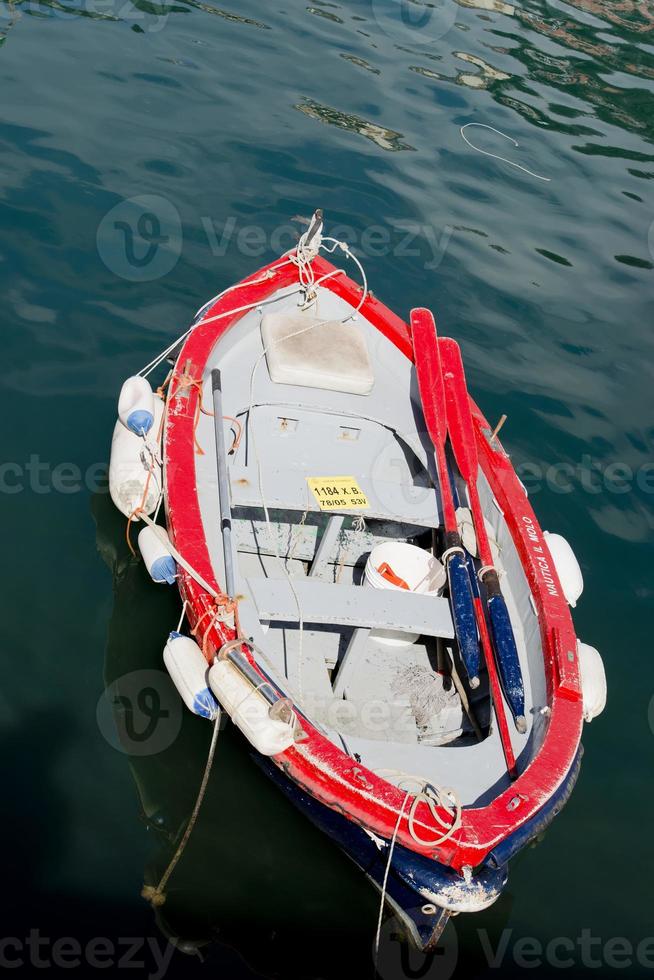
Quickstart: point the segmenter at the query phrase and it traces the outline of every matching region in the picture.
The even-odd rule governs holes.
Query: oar
[[[516,729],[521,733],[526,732],[524,685],[514,636],[508,612],[494,564],[477,488],[478,456],[474,428],[460,350],[456,341],[444,337],[439,342],[445,392],[449,435],[457,465],[466,484],[475,528],[481,565],[479,577],[486,590],[486,600],[494,647],[505,696],[514,718]]]
[[[229,478],[227,467],[227,458],[224,435],[223,424],[222,389],[220,369],[213,369],[211,374],[214,410],[214,420],[220,515],[225,571],[225,587],[227,595],[233,599],[236,591],[235,579],[234,556],[232,542],[232,523]]]
[[[479,672],[480,654],[473,596],[457,524],[445,456],[445,444],[447,436],[445,394],[442,382],[435,321],[428,309],[415,309],[410,312],[415,364],[424,417],[435,452],[445,528],[445,547],[444,556],[449,586],[450,602],[456,637],[471,689],[479,686]]]

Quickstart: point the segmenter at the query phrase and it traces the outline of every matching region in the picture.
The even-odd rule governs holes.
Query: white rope
[[[326,237],[321,241],[333,243],[331,249],[327,248],[323,243],[323,249],[331,255],[338,246],[345,254],[347,258],[351,258],[357,266],[362,278],[363,288],[363,292],[361,301],[351,315],[345,318],[343,322],[347,322],[347,320],[354,318],[361,308],[369,292],[367,278],[364,268],[362,264],[346,243],[330,237]]]
[[[488,125],[474,122],[470,122],[459,128],[461,135],[465,142],[474,150],[482,154],[506,163],[542,181],[549,182],[551,178],[540,175],[517,163],[492,152],[480,148],[471,143],[465,134],[464,130],[471,126],[476,126],[481,128],[485,128],[511,141],[515,147],[519,146],[518,141],[497,129]]]
[[[272,278],[275,272],[284,265],[291,261],[290,252],[285,253],[280,262],[270,266],[264,275],[256,279],[250,279],[236,283],[223,290],[207,301],[199,308],[194,317],[193,322],[194,325],[204,313],[220,299],[228,293],[237,289],[247,286],[258,285]]]
[[[299,242],[298,249],[287,252],[279,262],[269,268],[264,275],[257,279],[240,282],[228,287],[203,305],[197,313],[191,326],[141,369],[138,374],[146,377],[156,369],[174,349],[188,337],[192,331],[201,326],[229,316],[275,302],[302,291],[311,292],[324,280],[336,274],[340,274],[343,270],[337,270],[326,275],[315,282],[311,259],[314,253],[309,249],[305,251],[304,246]],[[272,278],[277,270],[289,262],[297,265],[300,286],[281,296],[277,296],[223,312],[212,317],[202,318],[202,314],[227,294],[237,289],[260,284]],[[361,300],[356,309],[346,318],[344,322],[354,317],[361,307],[368,294],[367,278],[362,265],[346,243],[330,238],[326,238],[321,241],[333,243],[331,249],[322,244],[323,250],[331,254],[338,246],[357,266],[363,279],[363,291]]]
[[[183,622],[188,604],[188,600],[185,599],[183,603],[182,609],[176,632],[180,633]]]
[[[191,332],[204,325],[235,314],[245,312],[263,305],[273,303],[302,291],[303,290],[297,287],[282,296],[275,296],[269,299],[261,300],[217,314],[195,322],[179,337],[138,373],[145,377],[152,373],[179,344],[189,336]]]
[[[374,962],[375,972],[378,973],[378,957],[384,906],[385,906],[387,884],[395,845],[405,807],[411,793],[407,791],[400,809],[397,820],[391,840],[381,892],[381,898],[377,926],[375,941]]]
[[[407,780],[414,782],[421,788],[415,795],[408,815],[408,830],[414,840],[420,845],[433,847],[445,842],[460,828],[462,820],[462,804],[454,789],[438,787],[424,778],[412,775],[401,770],[388,768],[374,770],[377,775],[383,774],[399,776],[399,784]],[[392,857],[401,822],[408,800],[412,793],[410,789],[405,794],[391,840],[383,882],[375,943],[375,968],[377,968],[377,962],[384,906],[386,898],[387,883],[392,861]],[[422,802],[426,803],[435,821],[445,831],[432,841],[427,841],[416,834],[415,826],[417,807]],[[436,810],[436,805],[441,806],[452,818],[450,823],[442,819]],[[398,788],[404,788],[400,784]]]
[[[156,506],[153,516],[153,521],[158,524],[158,519],[161,507],[164,501],[164,495],[163,490],[161,490],[159,500]]]
[[[399,776],[398,787],[403,789],[402,782],[409,780],[417,784],[420,788],[416,795],[409,814],[408,829],[413,839],[419,844],[425,846],[436,846],[445,842],[460,828],[462,820],[462,804],[455,790],[438,786],[423,777],[412,775],[402,770],[389,768],[375,769],[377,775],[385,774]],[[433,841],[428,841],[418,836],[415,831],[417,805],[421,802],[426,802],[436,822],[445,832]],[[443,821],[435,809],[436,804],[442,807],[452,818],[450,822]]]
[[[161,363],[170,352],[200,324],[198,319],[204,311],[211,307],[220,299],[232,291],[246,286],[259,284],[271,278],[276,270],[288,262],[290,258],[284,257],[281,261],[267,270],[266,274],[255,280],[243,281],[229,286],[204,304],[196,313],[190,327],[161,353],[137,373],[145,377]]]

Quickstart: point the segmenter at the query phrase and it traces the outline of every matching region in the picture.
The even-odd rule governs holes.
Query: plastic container
[[[370,587],[382,590],[409,591],[422,595],[438,596],[444,587],[447,577],[445,569],[439,560],[425,550],[403,542],[387,542],[375,547],[368,557],[365,568],[365,583]],[[370,636],[385,646],[399,648],[410,646],[419,639],[420,634],[392,630],[373,630]],[[403,585],[397,582],[403,582],[408,588]]]
[[[159,447],[156,440],[160,427],[165,405],[163,399],[157,396],[154,399],[155,425],[149,436],[145,439],[135,434],[123,425],[120,419],[116,422],[112,439],[109,470],[109,485],[111,497],[116,507],[128,518],[142,503],[150,466],[152,470],[143,509],[148,516],[154,511],[159,501],[162,479],[162,467],[157,461]]]
[[[271,706],[265,699],[249,682],[229,660],[217,660],[209,670],[209,683],[214,694],[235,724],[259,753],[266,756],[274,756],[284,751],[294,744],[294,724],[275,717],[275,711],[271,716]]]
[[[119,420],[125,427],[138,436],[145,437],[154,424],[154,395],[148,380],[140,376],[129,377],[124,383],[119,396],[118,411]]]
[[[219,715],[220,709],[207,683],[207,677],[209,666],[196,641],[173,630],[170,634],[163,655],[164,663],[182,699],[190,711],[197,715],[213,720]]]
[[[153,581],[157,583],[167,583],[171,585],[175,583],[177,572],[177,564],[165,542],[169,541],[168,534],[162,526],[155,530],[151,525],[145,525],[138,535],[138,545],[145,565]]]

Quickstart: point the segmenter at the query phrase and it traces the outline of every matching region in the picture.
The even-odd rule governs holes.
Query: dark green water
[[[609,681],[609,708],[586,730],[583,772],[571,802],[540,844],[513,863],[508,891],[492,910],[448,926],[445,952],[432,963],[401,963],[398,944],[385,937],[379,966],[383,978],[496,975],[487,958],[496,947],[504,973],[654,975],[651,829],[654,672],[651,665],[654,396],[652,320],[654,68],[651,5],[630,0],[506,3],[500,0],[329,2],[226,0],[227,8],[189,0],[87,0],[77,3],[0,2],[0,286],[3,298],[3,649],[0,700],[4,798],[2,956],[37,970],[39,956],[87,976],[117,971],[127,937],[142,937],[132,959],[157,973],[151,946],[164,950],[163,934],[139,894],[143,879],[160,873],[194,799],[210,734],[202,721],[170,714],[173,738],[155,754],[129,757],[113,747],[104,683],[138,670],[160,671],[162,644],[179,611],[174,594],[155,590],[125,552],[122,523],[98,483],[98,467],[106,460],[119,384],[180,332],[203,301],[291,245],[289,219],[320,207],[361,254],[375,292],[400,313],[428,304],[463,347],[471,388],[490,420],[509,414],[502,438],[519,467],[543,526],[568,536],[580,557],[587,587],[574,616],[580,637],[602,649]],[[204,814],[160,916],[164,932],[200,944],[215,938],[206,963],[174,953],[167,975],[322,977],[371,974],[377,900],[354,869],[289,807],[249,761],[242,742],[224,732]],[[470,141],[550,179],[546,182],[469,148],[459,132],[468,121],[496,127],[520,145],[479,127],[465,130]],[[83,943],[82,961],[56,947],[65,936]],[[102,936],[109,944],[93,958],[84,945]]]

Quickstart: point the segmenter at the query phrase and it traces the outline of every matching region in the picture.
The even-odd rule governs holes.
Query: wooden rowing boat
[[[298,808],[335,840],[381,890],[420,948],[433,946],[451,913],[480,911],[495,901],[506,883],[508,861],[548,825],[572,791],[580,765],[582,723],[596,712],[584,692],[584,664],[566,598],[570,568],[555,558],[505,450],[477,406],[453,384],[452,346],[436,339],[424,310],[411,326],[321,255],[319,215],[297,248],[205,305],[175,353],[162,426],[165,521],[191,632],[204,656],[206,688],[248,738],[256,761]],[[511,643],[503,649],[494,621],[495,577],[500,587]],[[474,475],[465,472],[458,438],[467,426],[474,455]],[[442,384],[447,402],[431,401],[432,386]],[[411,578],[414,560],[426,562],[422,579]],[[477,496],[485,527],[475,526],[474,500]],[[467,627],[456,606],[472,609]],[[453,556],[460,567],[455,576],[448,567]]]

